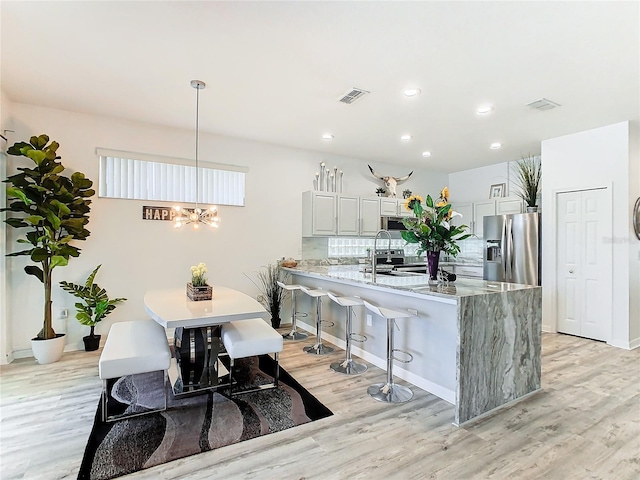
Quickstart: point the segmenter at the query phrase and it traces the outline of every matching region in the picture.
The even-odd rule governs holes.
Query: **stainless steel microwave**
[[[403,217],[389,217],[385,216],[381,218],[381,228],[390,232],[397,231],[401,231],[406,230],[402,222]]]

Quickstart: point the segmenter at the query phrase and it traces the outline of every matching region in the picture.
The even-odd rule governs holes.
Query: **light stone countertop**
[[[398,290],[417,296],[432,296],[455,300],[465,297],[530,289],[535,288],[542,288],[537,286],[506,283],[474,279],[460,278],[448,285],[428,286],[428,275],[419,274],[399,277],[378,274],[376,283],[372,281],[371,274],[361,272],[362,266],[356,265],[348,265],[316,266],[306,265],[293,268],[284,268],[284,270],[294,274],[324,279],[332,279],[354,284],[361,284]]]

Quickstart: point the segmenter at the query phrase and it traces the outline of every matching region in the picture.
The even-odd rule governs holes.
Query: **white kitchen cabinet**
[[[454,272],[458,278],[470,278],[483,279],[483,267],[474,265],[464,265],[456,264],[454,268]]]
[[[383,197],[379,199],[380,203],[380,208],[379,212],[380,216],[387,216],[406,217],[411,216],[412,212],[408,211],[404,208],[405,200],[396,198],[387,197]]]
[[[375,236],[380,228],[380,215],[379,198],[365,198],[360,198],[360,227],[359,234],[362,236]]]
[[[461,214],[463,218],[457,217],[452,218],[451,223],[456,226],[463,225],[467,225],[469,228],[469,232],[473,233],[473,203],[461,203],[459,204],[452,204],[452,209],[456,212]]]
[[[333,193],[314,191],[303,192],[302,205],[302,234],[304,237],[315,236],[332,236],[337,234],[337,194]]]
[[[518,197],[505,197],[496,199],[496,215],[509,214],[516,214],[523,213],[523,200]]]
[[[478,202],[474,203],[473,207],[473,226],[474,228],[473,233],[479,238],[483,238],[483,218],[486,216],[491,216],[496,214],[496,204],[495,200],[490,200],[483,202]]]
[[[375,236],[380,226],[379,198],[361,198],[357,196],[337,194],[329,192],[308,191],[303,193],[302,200],[302,237],[319,236]]]
[[[338,205],[337,214],[337,235],[350,236],[355,236],[359,235],[360,227],[360,206],[359,197],[355,196],[338,195],[337,199]]]

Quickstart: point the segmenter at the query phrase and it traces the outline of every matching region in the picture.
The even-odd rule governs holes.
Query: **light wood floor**
[[[125,477],[139,479],[405,479],[640,479],[640,350],[626,351],[600,343],[563,335],[547,334],[543,336],[543,392],[464,429],[452,426],[453,408],[447,402],[414,387],[415,399],[405,405],[383,405],[367,397],[366,386],[384,379],[384,371],[372,366],[364,375],[346,378],[327,369],[330,362],[342,358],[343,350],[327,357],[312,357],[300,351],[307,342],[286,344],[281,364],[335,414],[330,418],[163,465]],[[0,479],[75,479],[97,406],[100,389],[97,368],[99,352],[67,352],[59,363],[37,366],[32,359],[22,359],[0,369]]]

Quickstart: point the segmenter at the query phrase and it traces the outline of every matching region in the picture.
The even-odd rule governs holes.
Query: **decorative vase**
[[[84,347],[85,345],[85,351],[90,352],[88,351],[93,351],[98,350],[100,343],[101,335],[89,335],[83,337]]]
[[[527,213],[537,213],[538,211],[538,206],[532,206],[534,207],[528,206],[526,209]]]
[[[190,300],[195,301],[211,300],[212,298],[213,289],[210,285],[198,286],[194,286],[190,281],[187,285],[187,295]]]
[[[427,258],[428,270],[430,279],[430,283],[434,282],[437,283],[437,277],[439,264],[440,252],[439,250],[435,251],[427,251]]]
[[[31,340],[32,350],[36,361],[40,364],[46,364],[53,363],[59,360],[63,353],[66,341],[65,334],[56,334],[55,338],[44,340],[35,338]]]

